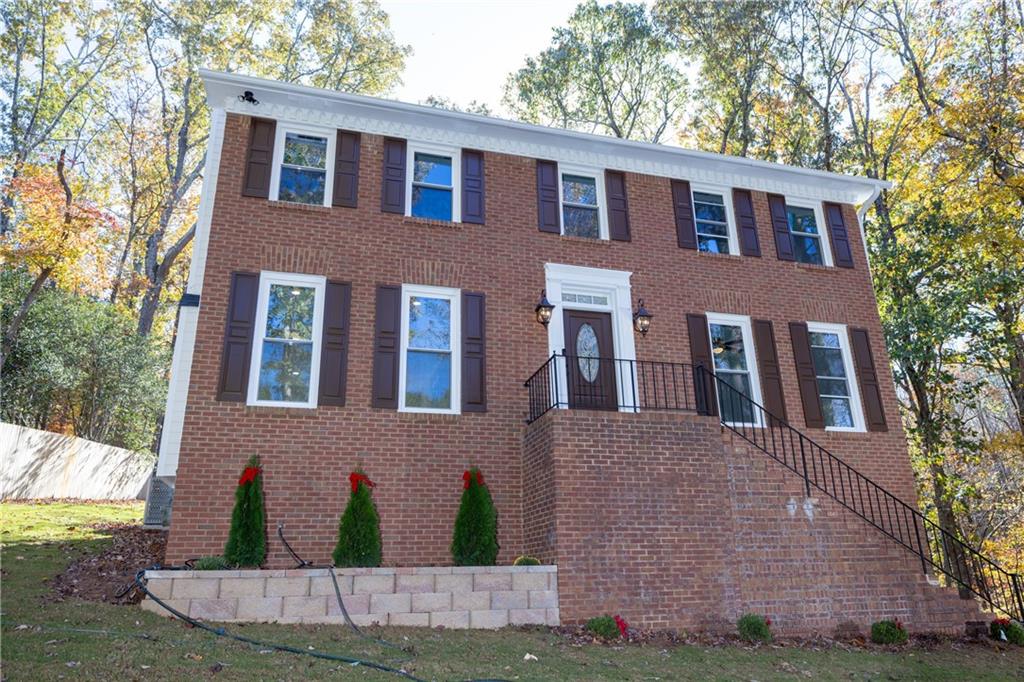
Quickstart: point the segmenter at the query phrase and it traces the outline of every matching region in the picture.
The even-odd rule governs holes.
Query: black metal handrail
[[[968,591],[992,608],[1020,622],[1024,619],[1024,582],[1020,574],[1011,573],[926,517],[914,507],[904,502],[781,419],[771,413],[730,384],[702,366],[697,366],[693,372],[699,413],[718,415],[723,426],[803,478],[808,498],[813,488],[821,491],[919,558],[924,572],[930,567],[961,588]],[[743,421],[729,421],[738,417]]]
[[[637,412],[644,410],[671,410],[697,412],[693,367],[689,364],[614,358],[596,358],[554,353],[525,383],[529,398],[528,424],[554,408],[577,408],[627,410]]]

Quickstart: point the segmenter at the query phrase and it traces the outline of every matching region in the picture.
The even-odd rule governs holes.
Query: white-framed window
[[[326,279],[322,276],[273,272],[261,272],[248,389],[247,404],[308,408],[317,406],[324,300]]]
[[[409,142],[407,152],[406,195],[406,215],[430,219],[455,222],[461,222],[461,157],[460,150],[455,148]]]
[[[599,239],[608,239],[604,179],[604,170],[559,164],[559,187],[561,234],[569,236],[575,236]]]
[[[864,420],[846,326],[839,324],[808,322],[808,330],[811,354],[816,376],[821,408],[827,430],[848,431],[864,431]]]
[[[725,383],[758,404],[762,404],[750,318],[746,316],[716,313],[707,313],[708,324],[715,375]],[[729,424],[759,426],[760,416],[748,402],[741,400],[731,391],[719,389],[717,393],[722,420]]]
[[[457,413],[461,411],[461,297],[459,289],[403,284],[402,293],[400,369],[399,380],[399,410],[411,412]]]
[[[332,202],[334,161],[335,157],[336,131],[303,125],[295,125],[284,122],[277,122],[269,198],[271,200],[313,205],[330,206]]]
[[[832,266],[832,256],[823,214],[819,203],[786,197],[786,212],[795,258],[797,262]]]
[[[728,254],[738,254],[739,251],[730,189],[709,185],[691,184],[691,190],[698,249],[705,252]]]

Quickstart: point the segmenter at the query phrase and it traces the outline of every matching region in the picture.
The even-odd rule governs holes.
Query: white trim
[[[788,209],[790,206],[800,208],[811,209],[814,213],[816,224],[820,238],[819,241],[821,246],[822,260],[822,265],[829,267],[834,266],[828,228],[825,219],[822,205],[820,201],[802,197],[790,196],[786,196],[785,199],[787,210],[787,222],[788,220]],[[795,255],[795,245],[794,247],[794,257]],[[798,259],[796,262],[801,263]]]
[[[836,334],[839,340],[846,379],[850,393],[849,397],[854,426],[846,427],[826,426],[826,431],[849,432],[865,432],[866,428],[859,389],[856,378],[847,326],[843,324],[816,322],[808,321],[807,325],[809,333],[829,333]]]
[[[400,354],[398,387],[399,393],[398,411],[405,412],[445,414],[461,414],[461,289],[421,285],[403,284],[401,300]],[[414,296],[420,296],[450,300],[450,308],[451,406],[447,408],[409,407],[405,405],[406,393],[406,371],[409,331],[409,301]]]
[[[636,360],[635,340],[632,322],[631,272],[551,263],[545,263],[545,286],[548,298],[555,306],[548,328],[549,354],[562,353],[566,346],[563,314],[565,309],[602,311],[611,312],[614,357],[625,360]],[[565,290],[575,293],[606,296],[609,300],[607,305],[562,302],[562,295]],[[557,369],[558,377],[558,395],[554,396],[557,404],[568,405],[567,379],[563,362]],[[618,403],[623,411],[636,411],[627,406],[626,396],[632,395],[633,387],[617,380]]]
[[[188,396],[199,308],[190,306],[179,309],[178,327],[174,344],[164,419],[162,425],[156,476],[173,487],[175,479]],[[210,117],[210,134],[196,224],[196,230],[186,292],[198,295],[202,293],[212,216],[224,138],[226,114],[223,108],[213,108]]]
[[[697,247],[699,251],[700,236],[697,226],[697,220],[694,193],[699,192],[720,195],[722,199],[726,215],[727,231],[727,239],[729,251],[729,255],[740,256],[737,224],[731,187],[707,183],[691,182],[691,205],[693,205],[694,231],[697,241]]]
[[[707,312],[706,316],[708,324],[707,332],[710,340],[711,336],[710,326],[714,324],[739,327],[741,331],[745,358],[752,394],[749,398],[759,405],[763,404],[756,353],[752,331],[751,320],[749,316],[732,314]],[[728,425],[761,427],[760,413],[754,409],[754,423],[736,422],[729,422]]]
[[[605,186],[604,169],[593,167],[569,164],[558,164],[559,217],[560,233],[565,236],[564,213],[563,175],[570,175],[595,179],[596,198],[599,221],[599,239],[606,240],[610,239],[607,215],[607,207],[605,193]]]
[[[682,178],[786,195],[802,196],[857,205],[865,201],[876,187],[892,187],[891,183],[870,178],[849,176],[743,158],[577,132],[315,88],[241,75],[200,69],[210,106],[245,115],[306,122],[327,127],[409,139],[427,139],[455,146],[586,165],[669,178]],[[260,104],[252,104],[238,99],[245,89],[252,91]]]
[[[317,407],[325,291],[326,287],[326,277],[313,275],[262,271],[260,275],[259,290],[249,377],[247,403],[249,405],[312,409]],[[311,287],[315,292],[313,317],[312,342],[309,393],[307,401],[298,402],[258,399],[259,377],[268,312],[269,294],[271,285]]]
[[[324,172],[325,176],[324,198],[323,206],[332,206],[336,142],[337,135],[336,130],[307,124],[279,120],[276,127],[269,193],[268,200],[279,201],[280,177],[286,135],[289,133],[326,138],[327,147]]]
[[[411,141],[407,141],[407,162],[405,186],[405,216],[412,217],[412,190],[415,162],[415,156],[416,152],[438,156],[450,157],[452,164],[452,214],[449,221],[457,223],[461,221],[461,148]]]

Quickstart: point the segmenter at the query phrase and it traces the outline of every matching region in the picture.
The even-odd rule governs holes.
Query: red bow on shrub
[[[615,623],[622,637],[627,637],[628,623],[620,616],[615,614],[614,619]]]
[[[238,484],[243,485],[247,483],[255,481],[256,477],[261,473],[261,467],[255,466],[247,466],[244,470],[242,475],[239,480]]]
[[[354,493],[358,491],[358,487],[360,483],[365,483],[369,488],[375,487],[375,484],[364,474],[360,472],[352,472],[349,477],[352,492]]]
[[[468,471],[464,471],[463,477],[464,485],[464,489],[468,489],[473,475],[471,471],[467,470]],[[484,482],[482,474],[478,469],[475,472],[477,484],[483,486]]]

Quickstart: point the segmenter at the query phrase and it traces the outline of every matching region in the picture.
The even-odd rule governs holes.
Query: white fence
[[[80,438],[58,434],[0,422],[0,499],[7,500],[50,498],[109,499],[144,499],[154,460],[146,455]]]

